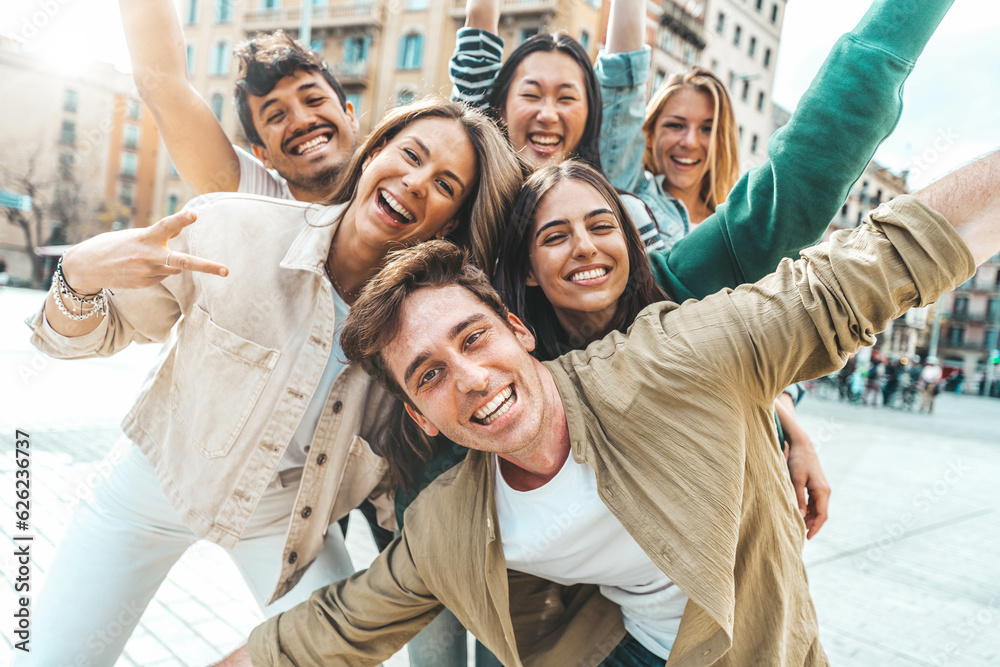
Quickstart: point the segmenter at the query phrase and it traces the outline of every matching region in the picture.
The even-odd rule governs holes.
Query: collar
[[[334,236],[348,203],[328,206],[313,204],[302,204],[302,211],[304,226],[289,248],[280,264],[282,268],[310,271],[321,275],[325,273],[324,265]]]

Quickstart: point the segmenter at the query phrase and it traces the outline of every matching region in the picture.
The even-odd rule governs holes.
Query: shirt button
[[[342,410],[343,406],[342,402],[338,400],[333,405],[333,411],[334,413],[338,413]]]
[[[322,453],[317,457],[317,464],[320,465],[324,465],[327,460],[327,455]]]
[[[297,558],[297,552],[291,552],[291,553],[288,558],[288,562],[289,564],[293,564],[296,562]]]
[[[304,518],[308,518],[311,514],[312,510],[311,509],[311,507],[306,506],[301,513],[301,517]]]
[[[706,656],[710,654],[711,653],[711,649],[708,649],[703,652],[703,656]]]

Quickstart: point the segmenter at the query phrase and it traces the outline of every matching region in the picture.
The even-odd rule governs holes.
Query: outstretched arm
[[[171,0],[120,0],[120,10],[133,68],[133,76],[140,95],[152,113],[158,129],[180,176],[198,193],[237,191],[240,180],[240,164],[235,150],[212,111],[188,80],[185,42],[174,4]]]
[[[451,99],[479,109],[484,109],[492,86],[502,65],[503,40],[498,36],[501,0],[468,0],[465,26],[457,31],[455,51],[449,63],[449,77],[453,85]]]
[[[646,19],[646,8],[643,0],[612,0],[606,49],[599,54],[594,69],[601,88],[603,118],[600,136],[601,162],[607,177],[616,188],[633,191],[641,180],[645,138],[642,128],[647,98],[646,85],[650,69],[651,51],[644,44],[644,27]]]
[[[782,257],[795,257],[800,249],[816,243],[843,203],[851,187],[864,170],[880,143],[894,130],[901,112],[902,86],[923,49],[954,0],[876,0],[856,28],[838,41],[806,93],[802,96],[790,122],[773,135],[768,145],[768,161],[744,175],[718,210],[668,252],[650,254],[656,280],[677,300],[702,297],[724,288],[752,282],[773,271]]]

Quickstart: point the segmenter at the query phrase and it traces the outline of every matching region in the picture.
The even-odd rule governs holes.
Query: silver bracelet
[[[57,271],[54,273],[50,290],[53,295],[53,299],[61,312],[67,317],[76,321],[82,321],[97,315],[103,316],[108,308],[104,288],[99,292],[84,298],[77,297],[66,284],[62,274],[61,267],[57,267]],[[76,303],[80,314],[71,313],[66,306],[64,297],[68,297],[72,301]]]

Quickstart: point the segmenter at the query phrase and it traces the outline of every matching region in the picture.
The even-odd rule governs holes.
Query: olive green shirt
[[[586,348],[547,363],[563,401],[574,460],[593,467],[603,501],[653,561],[690,598],[668,664],[672,666],[826,665],[801,555],[804,530],[771,419],[771,404],[786,385],[831,372],[905,309],[928,304],[975,272],[969,251],[947,221],[912,197],[901,197],[871,213],[876,222],[834,236],[831,242],[803,251],[800,261],[784,260],[776,272],[757,283],[680,305],[667,302],[645,308],[627,334],[616,332]],[[472,451],[462,463],[437,478],[409,507],[402,535],[366,571],[315,593],[309,601],[261,625],[249,638],[254,665],[373,665],[391,655],[446,606],[506,665],[598,665],[625,634],[619,609],[590,585],[562,586],[506,569],[497,522],[489,455]]]

